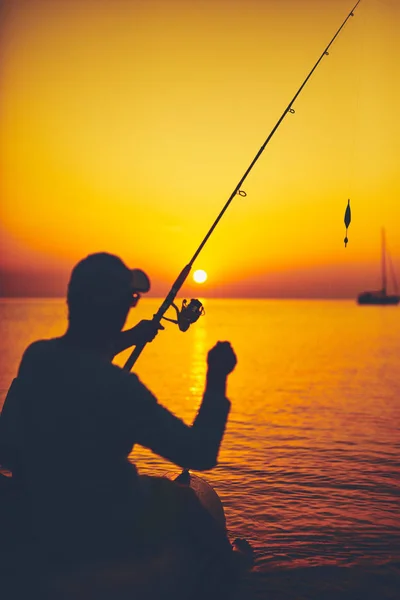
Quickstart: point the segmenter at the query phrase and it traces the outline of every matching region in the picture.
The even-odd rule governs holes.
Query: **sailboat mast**
[[[394,292],[397,296],[399,291],[395,272],[393,264],[391,257],[391,256],[388,251],[387,253],[387,257],[389,264],[389,269],[393,284]]]
[[[386,257],[385,236],[385,231],[383,227],[381,231],[382,249],[382,290],[385,295],[386,293],[387,284],[386,271]]]

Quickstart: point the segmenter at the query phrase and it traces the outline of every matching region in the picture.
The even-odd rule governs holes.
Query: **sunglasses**
[[[131,308],[136,306],[138,302],[141,297],[141,295],[137,292],[132,292],[131,295],[131,301],[130,306]]]

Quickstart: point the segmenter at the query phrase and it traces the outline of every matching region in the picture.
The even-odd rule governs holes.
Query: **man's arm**
[[[20,403],[20,381],[15,377],[10,387],[7,394],[0,417],[0,464],[9,470],[13,470],[17,461],[17,458],[22,449],[22,429]]]
[[[160,324],[155,323],[151,320],[142,320],[137,325],[130,329],[120,332],[113,345],[112,354],[113,357],[119,353],[133,346],[139,345],[153,341],[159,331],[165,328]]]
[[[217,345],[214,355],[209,356],[209,365],[205,391],[201,406],[192,426],[188,426],[181,420],[158,403],[154,397],[140,381],[136,379],[136,392],[134,396],[140,401],[132,406],[133,411],[132,420],[135,424],[135,442],[147,447],[157,454],[171,461],[181,467],[199,470],[207,470],[216,466],[219,449],[223,436],[230,408],[230,403],[225,396],[226,383],[228,374],[234,367],[236,359],[230,347],[221,349]],[[220,354],[229,355],[229,371],[226,370],[226,364],[221,366]]]

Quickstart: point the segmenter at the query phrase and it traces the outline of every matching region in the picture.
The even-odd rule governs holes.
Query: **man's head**
[[[113,338],[123,327],[130,308],[136,305],[142,293],[149,291],[150,287],[150,282],[146,274],[138,269],[130,270],[117,256],[106,253],[96,253],[88,256],[77,264],[72,271],[68,287],[67,299],[70,328],[80,332],[84,336],[95,336],[102,339]]]

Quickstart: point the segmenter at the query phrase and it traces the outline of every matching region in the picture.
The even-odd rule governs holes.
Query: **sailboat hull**
[[[388,295],[381,292],[364,292],[359,295],[357,299],[358,305],[398,305],[400,301],[400,296],[396,295]]]

